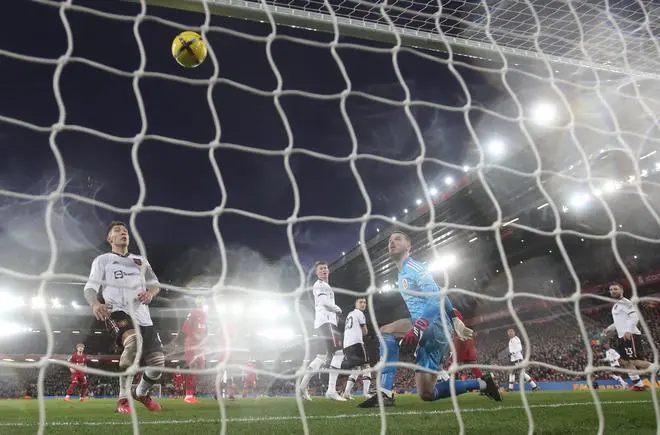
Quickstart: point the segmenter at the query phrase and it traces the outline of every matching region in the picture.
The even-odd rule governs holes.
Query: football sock
[[[469,390],[481,390],[483,381],[476,379],[470,379],[472,380],[458,381],[454,382],[456,394],[457,395],[463,394]],[[437,400],[451,396],[450,383],[449,381],[444,381],[436,384],[434,391],[433,400]]]
[[[395,337],[390,333],[383,334],[384,346],[380,346],[380,352],[381,360],[384,356],[386,347],[387,353],[386,364],[392,362],[399,362],[399,346]],[[396,367],[387,364],[382,370],[381,375],[381,390],[390,397],[392,397],[393,390],[396,373]]]
[[[300,384],[300,389],[305,389],[307,388],[312,376],[317,374],[316,371],[320,369],[325,362],[325,356],[317,355],[315,359],[308,365],[308,370],[303,377]]]
[[[338,350],[333,356],[330,365],[330,369],[337,369],[341,368],[341,363],[344,358],[343,350]],[[339,374],[334,370],[329,373],[328,387],[327,392],[336,392],[336,385],[338,378]]]

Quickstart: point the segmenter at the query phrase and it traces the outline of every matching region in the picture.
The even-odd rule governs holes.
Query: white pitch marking
[[[300,416],[273,416],[269,417],[252,417],[230,418],[226,419],[227,423],[255,423],[300,420]],[[56,421],[52,422],[46,422],[46,426],[102,426],[106,425],[117,426],[129,426],[133,423],[129,421],[75,422]],[[140,421],[139,425],[180,425],[198,423],[220,423],[222,419],[188,419],[184,420],[172,420]],[[326,415],[306,415],[307,420],[329,420],[351,418],[380,417],[380,413],[366,412],[365,413]],[[386,416],[434,415],[453,414],[453,409],[437,410],[401,411],[386,412]],[[471,408],[461,409],[461,413],[487,412],[525,409],[525,406],[500,406],[487,408]],[[593,406],[594,402],[574,402],[565,403],[530,405],[529,408],[558,408],[574,406]],[[653,400],[621,400],[617,401],[600,401],[601,405],[634,404],[653,403]],[[27,427],[38,426],[38,423],[18,422],[12,423],[8,422],[0,423],[0,427]]]

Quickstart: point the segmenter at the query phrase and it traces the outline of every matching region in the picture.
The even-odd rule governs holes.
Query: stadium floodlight
[[[574,194],[570,201],[570,205],[574,207],[575,208],[579,209],[583,207],[589,202],[591,198],[590,197],[587,193],[576,193],[578,194]]]
[[[463,168],[462,168],[464,172],[468,172],[470,169],[471,168],[467,165],[464,165]]]
[[[62,306],[62,305],[58,298],[54,298],[51,300],[52,308],[57,309],[61,308]]]
[[[486,148],[489,153],[494,156],[500,156],[504,154],[505,150],[505,145],[503,141],[499,139],[490,139],[486,144]]]
[[[417,200],[416,198],[415,204],[419,206],[420,205],[421,205],[423,201],[422,200],[418,198]]]
[[[404,208],[403,211],[404,214],[407,214],[408,213],[408,209],[406,208]]]
[[[39,310],[43,310],[46,306],[46,302],[43,297],[38,296],[34,296],[31,300],[31,305],[32,309]]]
[[[607,180],[603,185],[603,189],[606,193],[610,193],[620,189],[621,187],[621,183],[617,181],[611,180]]]
[[[438,190],[434,187],[431,187],[429,190],[430,195],[433,196],[437,195],[438,194]]]
[[[80,307],[80,306],[77,301],[72,301],[71,304],[72,308],[77,309],[81,308]]]
[[[449,254],[436,258],[430,262],[429,267],[429,272],[436,272],[446,270],[450,268],[456,264],[457,260],[456,256],[452,254]]]
[[[531,109],[531,113],[532,121],[538,125],[545,126],[551,125],[556,121],[558,113],[556,105],[548,102],[537,102]]]
[[[450,186],[454,183],[454,178],[451,176],[446,176],[444,179],[444,181],[445,185]]]
[[[8,292],[2,292],[0,295],[0,312],[7,312],[15,310],[24,306],[25,304],[24,300],[18,296],[12,294]]]
[[[645,170],[642,170],[640,175],[642,176],[640,177],[644,177],[648,176],[648,170],[644,169]]]
[[[27,329],[17,324],[13,323],[6,323],[2,322],[0,325],[0,337],[6,337],[18,334],[27,331]]]

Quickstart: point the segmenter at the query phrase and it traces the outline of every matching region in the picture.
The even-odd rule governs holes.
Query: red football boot
[[[161,411],[161,406],[155,401],[151,398],[150,394],[143,396],[137,396],[135,389],[132,389],[132,395],[133,399],[143,404],[149,411],[153,412],[157,412]]]
[[[131,410],[128,399],[126,398],[120,398],[117,403],[116,412],[123,414],[131,414]]]

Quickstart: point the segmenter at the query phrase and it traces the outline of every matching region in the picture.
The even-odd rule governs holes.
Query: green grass
[[[535,434],[593,434],[598,427],[596,409],[588,392],[539,392],[527,395],[534,422]],[[83,403],[76,401],[46,400],[46,433],[67,435],[80,434],[132,434],[131,417],[114,413],[115,400],[93,400]],[[259,399],[242,399],[226,403],[227,434],[288,434],[303,433],[295,398],[263,398]],[[197,405],[187,405],[180,400],[164,399],[160,402],[163,408],[161,413],[151,413],[138,407],[139,433],[160,435],[220,433],[220,420],[219,404],[212,400],[203,400]],[[462,395],[459,399],[466,434],[527,434],[528,422],[519,393],[508,393],[503,403],[497,403],[475,394]],[[450,400],[424,403],[415,396],[398,396],[396,406],[386,409],[388,433],[396,434],[431,433],[458,433],[459,424]],[[364,410],[356,408],[357,401],[340,403],[320,398],[304,405],[309,430],[311,434],[351,435],[380,433],[379,409]],[[650,392],[638,393],[616,390],[598,392],[603,407],[606,434],[657,434],[656,418]],[[35,434],[38,427],[38,400],[2,400],[0,404],[0,434]]]

